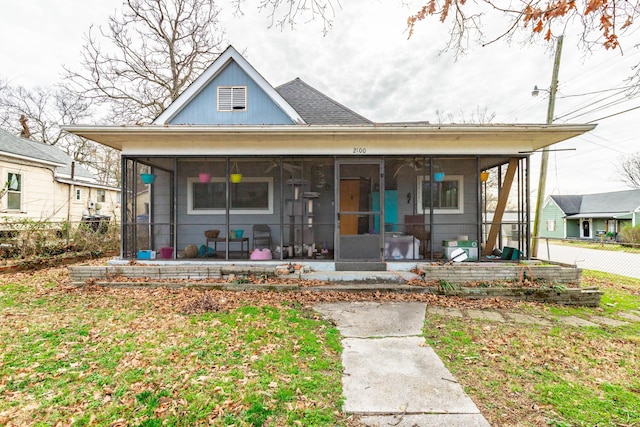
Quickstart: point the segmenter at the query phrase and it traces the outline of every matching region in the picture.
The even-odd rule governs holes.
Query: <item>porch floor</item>
[[[538,261],[506,261],[450,263],[446,264],[429,262],[393,262],[387,264],[388,271],[335,271],[335,264],[331,262],[300,263],[292,264],[275,261],[265,261],[253,263],[216,262],[191,260],[130,262],[121,260],[112,260],[107,266],[79,265],[69,267],[69,274],[73,285],[95,284],[100,286],[149,288],[161,287],[243,291],[329,291],[352,292],[436,294],[476,299],[481,298],[502,298],[572,305],[598,306],[602,293],[596,288],[580,288],[581,270],[575,266]]]
[[[118,270],[118,275],[127,276],[126,269],[136,267],[136,277],[143,273],[145,265],[149,267],[151,278],[158,270],[158,275],[166,278],[171,277],[174,270],[176,278],[190,277],[194,279],[212,277],[209,272],[214,270],[223,275],[232,273],[238,276],[266,272],[278,277],[338,283],[374,283],[405,284],[415,280],[433,281],[437,280],[460,284],[472,282],[520,281],[528,279],[579,286],[582,271],[574,265],[555,263],[550,261],[530,260],[513,261],[493,260],[471,262],[447,263],[432,261],[396,261],[384,263],[371,263],[386,265],[386,271],[367,269],[365,263],[361,263],[359,270],[349,271],[338,271],[334,260],[313,261],[279,260],[239,262],[232,260],[184,259],[178,260],[137,260],[133,265],[129,260],[113,259],[108,262],[108,266]],[[293,269],[294,265],[296,270],[288,274],[282,274],[282,270]]]

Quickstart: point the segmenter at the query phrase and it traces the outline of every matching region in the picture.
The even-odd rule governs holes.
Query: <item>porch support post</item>
[[[525,175],[526,179],[525,204],[526,208],[525,219],[526,238],[525,242],[527,259],[531,259],[531,247],[530,208],[530,199],[529,195],[531,194],[530,189],[530,156],[527,156],[525,162],[526,166]]]
[[[173,255],[172,259],[177,259],[178,247],[178,238],[177,234],[178,226],[178,213],[176,208],[178,205],[178,160],[177,156],[174,156],[173,161],[173,170],[170,176],[171,178],[171,189],[170,193],[172,204],[170,208],[170,215],[172,223],[170,229],[172,245],[174,248]]]
[[[120,228],[121,232],[120,251],[120,258],[123,259],[127,257],[128,253],[126,249],[130,242],[128,236],[128,229],[132,228],[129,222],[129,218],[127,215],[127,208],[129,201],[129,184],[128,167],[129,163],[128,158],[121,155],[121,180],[122,184],[120,214],[121,221]],[[70,199],[68,203],[71,203]]]
[[[481,167],[480,161],[480,157],[476,155],[476,181],[477,185],[476,192],[476,207],[477,213],[476,217],[477,225],[476,235],[478,242],[482,243],[483,235],[483,208],[482,204],[486,202],[482,193],[483,183],[480,179]]]
[[[491,255],[496,244],[498,234],[501,228],[502,220],[513,182],[517,169],[518,171],[519,158],[511,158],[509,162],[500,194],[487,240],[483,255]]]

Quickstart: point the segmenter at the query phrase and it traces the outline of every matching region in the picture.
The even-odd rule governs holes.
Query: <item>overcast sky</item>
[[[381,122],[423,120],[438,123],[438,110],[444,122],[470,120],[481,110],[495,116],[491,123],[545,123],[549,96],[544,91],[537,97],[530,96],[533,85],[549,89],[553,64],[553,50],[543,44],[496,43],[487,47],[473,46],[466,56],[455,59],[452,53],[440,53],[447,37],[447,27],[434,20],[418,24],[415,35],[408,41],[405,32],[406,17],[413,9],[405,9],[399,0],[379,0],[343,1],[328,35],[323,36],[319,22],[299,23],[295,30],[270,28],[268,15],[255,12],[255,1],[245,0],[244,17],[232,15],[228,2],[219,3],[225,9],[222,16],[227,38],[274,87],[298,77],[334,99],[372,120]],[[0,77],[15,85],[44,86],[58,83],[63,65],[76,69],[85,34],[92,24],[103,25],[109,15],[120,6],[121,0],[4,0],[0,17]],[[593,132],[552,147],[576,150],[551,152],[547,194],[583,194],[629,189],[616,177],[616,165],[622,156],[640,151],[640,139],[634,127],[640,120],[640,109],[598,121],[598,126]],[[562,54],[556,110],[557,123],[584,123],[639,106],[640,97],[614,106],[577,117],[575,111],[615,93],[602,91],[629,85],[624,80],[632,74],[632,67],[640,62],[640,50],[633,46],[633,35],[625,46],[625,53],[600,51],[588,56],[578,49],[576,34],[566,34]],[[532,157],[532,190],[537,189],[538,155]]]

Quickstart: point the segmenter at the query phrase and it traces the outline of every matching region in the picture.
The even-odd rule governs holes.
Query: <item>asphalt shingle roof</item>
[[[632,190],[585,195],[584,194],[581,206],[581,213],[625,212],[630,212],[640,207],[640,189],[638,190]]]
[[[67,177],[71,177],[71,165],[73,161],[68,155],[59,149],[53,146],[23,138],[12,134],[4,129],[0,129],[0,153],[3,152],[48,162],[58,163],[62,165],[56,168],[56,174]],[[76,164],[74,174],[75,178],[93,179],[94,177],[89,171],[80,165]]]
[[[632,212],[640,206],[640,189],[632,190],[582,195],[554,195],[550,196],[558,205],[566,215],[573,215],[578,214],[587,216],[596,214],[611,213],[611,214]]]
[[[568,215],[579,213],[582,199],[583,195],[552,195],[550,196],[567,216]]]
[[[298,78],[275,88],[278,93],[294,108],[307,124],[314,125],[369,125],[374,124],[369,120],[323,94],[300,79]]]

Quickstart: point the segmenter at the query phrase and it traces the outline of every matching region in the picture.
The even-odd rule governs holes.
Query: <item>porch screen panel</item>
[[[123,183],[122,194],[122,209],[121,213],[122,217],[122,246],[121,250],[123,258],[134,258],[136,251],[136,226],[135,222],[136,216],[135,196],[137,193],[137,163],[130,159],[123,159],[122,166],[122,179]]]
[[[230,191],[230,209],[267,210],[270,208],[270,182],[266,181],[257,181],[250,178],[245,182],[231,184]],[[226,209],[226,182],[216,182],[204,183],[194,182],[192,187],[193,193],[193,210]]]
[[[269,208],[269,182],[249,182],[245,183],[233,184],[230,191],[231,197],[231,209],[254,209],[263,210]]]
[[[442,182],[433,182],[426,180],[422,184],[422,208],[424,211],[428,211],[431,204],[431,197],[432,191],[431,186],[433,185],[433,190],[434,198],[433,205],[434,209],[459,209],[459,194],[461,190],[459,187],[459,182],[456,180],[446,180]]]
[[[224,209],[226,204],[225,202],[226,194],[226,184],[223,182],[213,182],[211,183],[193,183],[193,209]]]
[[[454,175],[446,175],[443,181],[438,182],[431,180],[429,176],[418,176],[417,185],[418,213],[428,213],[432,206],[435,212],[444,214],[455,213],[461,214],[464,213],[464,179],[463,175]]]

